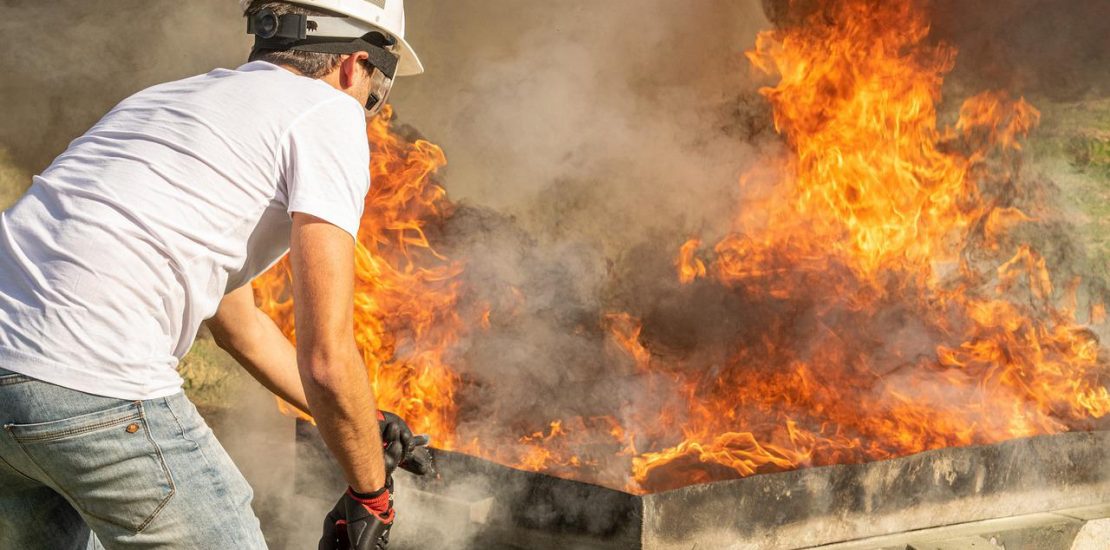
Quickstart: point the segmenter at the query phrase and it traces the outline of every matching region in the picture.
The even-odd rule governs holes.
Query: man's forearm
[[[336,226],[307,214],[294,213],[290,255],[293,278],[294,315],[297,325],[297,350],[298,366],[308,403],[323,439],[343,469],[351,486],[358,492],[375,492],[384,485],[386,476],[375,402],[367,371],[356,349],[354,338],[354,240],[350,234]]]
[[[384,486],[386,480],[376,405],[365,366],[353,343],[345,357],[324,357],[310,352],[302,354],[301,378],[304,391],[322,437],[342,467],[351,486],[358,492],[373,492]],[[367,468],[371,464],[379,467]]]
[[[230,354],[257,380],[273,393],[305,412],[309,412],[298,372],[296,351],[273,321],[256,307],[252,288],[248,285],[229,292],[220,303],[215,315],[206,323],[219,346]]]
[[[233,303],[246,300],[236,295],[230,299],[221,311],[222,317],[209,325],[218,344],[230,354],[257,380],[271,392],[316,419],[322,435],[330,448],[345,450],[336,454],[355,490],[369,493],[384,485],[384,469],[357,467],[366,464],[382,464],[382,448],[377,418],[377,411],[365,366],[352,340],[349,351],[341,360],[322,359],[308,354],[303,360],[310,363],[316,360],[316,369],[310,364],[300,369],[297,351],[273,321],[250,303],[250,312],[245,304]],[[366,389],[358,392],[350,390],[360,386]]]
[[[297,363],[296,348],[289,342],[276,324],[260,310],[253,308],[253,313],[248,320],[243,320],[242,324],[252,326],[251,330],[241,330],[242,334],[235,338],[217,339],[218,343],[254,378],[271,392],[307,414],[311,414],[305,394]]]

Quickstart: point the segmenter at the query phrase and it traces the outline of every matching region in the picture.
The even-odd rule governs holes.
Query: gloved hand
[[[378,414],[379,424],[383,446],[383,456],[386,468],[387,478],[391,478],[392,474],[397,467],[419,476],[430,475],[436,476],[434,460],[427,448],[429,437],[425,435],[413,435],[406,423],[396,414],[379,410]]]
[[[318,546],[318,550],[384,550],[388,544],[389,532],[395,516],[391,492],[388,487],[383,487],[380,491],[371,494],[359,495],[349,488],[325,518],[322,537]]]
[[[376,493],[364,495],[348,489],[325,518],[323,535],[319,544],[319,550],[384,550],[388,543],[389,532],[395,515],[392,498],[392,473],[398,467],[420,476],[436,473],[433,458],[427,448],[430,439],[426,435],[414,436],[405,421],[394,413],[379,411],[378,415],[386,473],[386,486]]]

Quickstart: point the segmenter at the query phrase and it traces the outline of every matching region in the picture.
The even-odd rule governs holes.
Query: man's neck
[[[292,66],[284,64],[280,64],[276,65],[295,74],[300,76],[304,76],[302,72]]]

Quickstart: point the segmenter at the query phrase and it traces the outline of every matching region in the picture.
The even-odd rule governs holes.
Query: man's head
[[[253,49],[250,54],[249,61],[260,60],[294,69],[301,74],[308,77],[320,79],[332,72],[339,66],[343,56],[339,54],[334,54],[293,50]],[[244,15],[249,18],[265,10],[270,10],[278,16],[293,14],[298,15],[337,15],[325,11],[282,1],[266,0],[253,0],[247,8]]]
[[[361,101],[372,114],[384,105],[395,76],[421,73],[424,69],[412,49],[404,39],[404,14],[402,0],[241,0],[248,21],[248,32],[255,35],[256,41],[250,56],[250,61],[261,60],[282,66],[308,77],[319,79]]]

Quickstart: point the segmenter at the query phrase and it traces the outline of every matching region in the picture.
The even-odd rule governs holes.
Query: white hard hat
[[[405,14],[402,0],[283,0],[289,3],[296,4],[337,13],[348,17],[352,27],[359,27],[354,32],[361,30],[365,33],[376,31],[384,32],[396,41],[397,49],[396,53],[399,57],[397,64],[397,76],[417,75],[424,72],[423,66],[412,47],[405,39]],[[248,0],[240,0],[241,9],[246,10],[252,2]],[[309,33],[323,36],[324,28],[315,33]],[[345,31],[344,36],[351,34]]]

